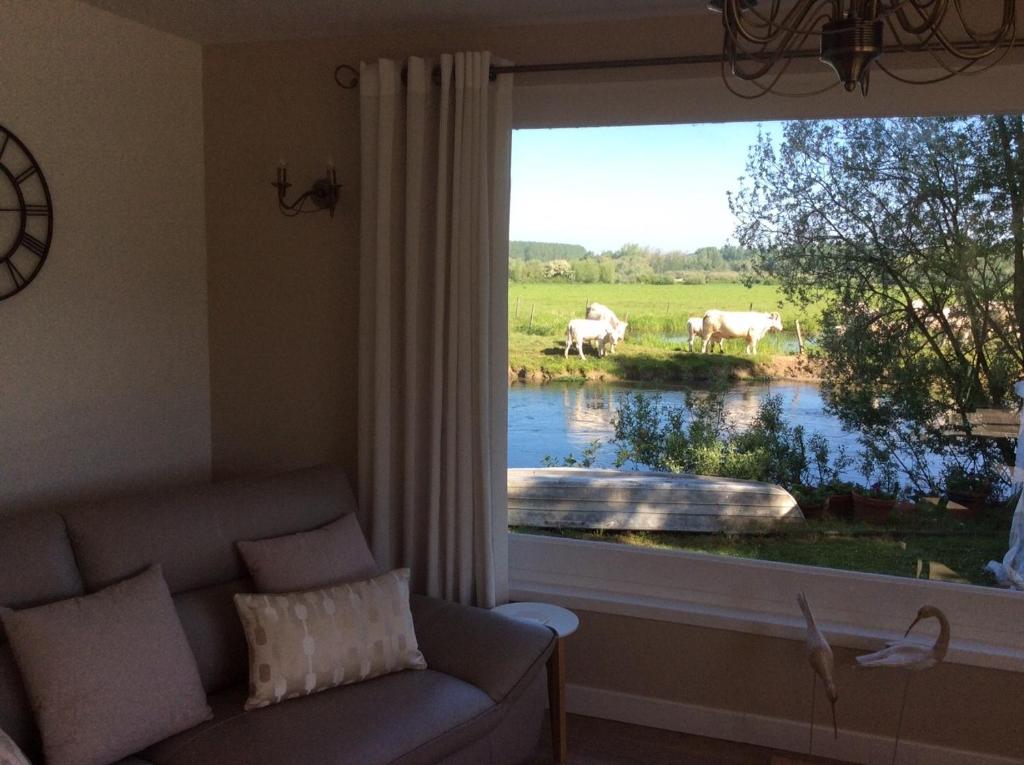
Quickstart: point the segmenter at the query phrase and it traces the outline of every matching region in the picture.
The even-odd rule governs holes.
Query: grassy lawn
[[[533,379],[611,379],[673,383],[777,376],[771,359],[785,352],[782,346],[794,343],[790,331],[797,318],[806,335],[815,333],[821,315],[816,307],[805,311],[785,302],[777,286],[759,285],[749,288],[739,284],[673,285],[624,284],[620,285],[556,283],[533,284],[509,283],[509,352],[511,368]],[[727,341],[724,357],[686,353],[687,318],[702,315],[708,309],[747,310],[752,306],[755,311],[780,311],[787,333],[770,335],[760,344],[758,356],[746,357],[743,340]],[[601,359],[591,350],[582,361],[576,354],[564,359],[565,329],[568,319],[585,316],[586,304],[596,301],[606,304],[630,324],[625,340],[614,354]]]
[[[988,561],[1001,559],[1006,552],[1008,535],[1007,531],[985,526],[967,531],[931,532],[869,529],[855,524],[809,521],[800,528],[769,534],[692,534],[684,533],[518,528],[519,532],[703,553],[915,578],[927,578],[992,586],[996,582],[983,568]]]

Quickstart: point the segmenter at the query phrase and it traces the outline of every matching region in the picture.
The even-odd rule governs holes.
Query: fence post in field
[[[519,314],[520,302],[520,296],[517,296],[516,300],[514,318],[518,319]]]
[[[798,355],[803,355],[804,349],[804,343],[803,339],[799,320],[796,320],[795,324],[798,343]]]
[[[748,311],[752,312],[753,310],[753,302],[750,302],[749,306]]]
[[[535,303],[531,304],[531,312],[529,322],[529,330],[532,330],[533,322],[534,321]]]

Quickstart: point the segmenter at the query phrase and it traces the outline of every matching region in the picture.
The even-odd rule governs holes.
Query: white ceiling
[[[671,16],[689,13],[706,8],[706,0],[84,0],[92,5],[161,30],[203,43],[213,43],[417,30],[450,26],[469,27]]]

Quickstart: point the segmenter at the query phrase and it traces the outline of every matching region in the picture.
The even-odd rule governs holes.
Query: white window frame
[[[1024,673],[1024,593],[992,588],[695,553],[509,532],[510,595],[513,600],[542,600],[575,609],[792,639],[804,639],[804,622],[796,603],[796,593],[806,592],[821,626],[835,646],[874,651],[883,641],[901,638],[922,604],[940,607],[950,617],[952,640],[947,662]],[[930,625],[914,629],[923,641],[934,639],[934,628]]]

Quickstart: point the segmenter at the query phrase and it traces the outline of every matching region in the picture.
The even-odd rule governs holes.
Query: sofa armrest
[[[502,702],[525,677],[532,676],[533,669],[546,661],[555,644],[555,632],[542,625],[513,619],[485,609],[470,607],[413,594],[410,601],[418,644],[430,668],[453,676],[483,690],[496,702]]]

